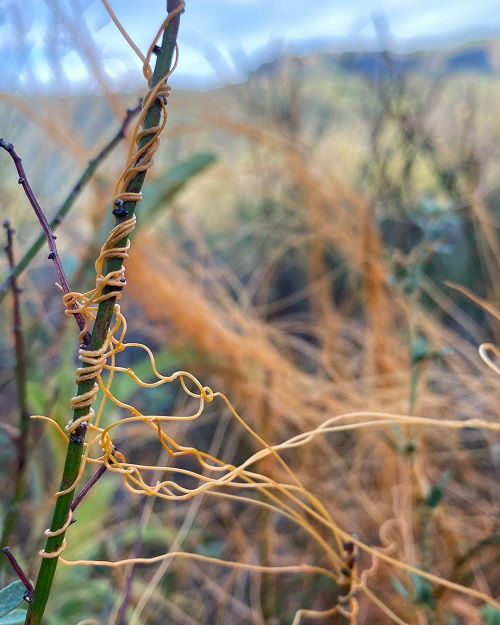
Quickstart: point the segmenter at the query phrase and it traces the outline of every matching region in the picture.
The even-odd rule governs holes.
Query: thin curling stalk
[[[40,625],[50,594],[58,561],[57,557],[43,557],[37,579],[33,600],[28,609],[25,625]],[[78,476],[85,438],[85,427],[81,426],[70,434],[65,463],[60,487],[61,491],[71,488]],[[157,85],[170,69],[175,49],[180,17],[178,13],[165,28],[152,79],[152,86]],[[90,341],[89,349],[96,350],[100,349],[106,340],[114,309],[115,297],[100,302]],[[72,489],[57,498],[50,528],[52,532],[59,530],[67,521],[75,490]],[[162,112],[161,103],[154,99],[148,110],[143,123],[143,129],[153,128],[159,124]],[[64,543],[65,531],[47,538],[44,552],[48,554],[57,553]],[[146,175],[145,171],[137,174],[128,184],[127,191],[140,193]],[[105,272],[120,271],[122,264],[122,258],[110,258],[106,264]],[[117,225],[134,215],[136,202],[128,201],[123,206],[129,217],[117,217]],[[78,395],[83,395],[93,388],[94,380],[84,380],[78,386]],[[167,10],[171,13],[181,6],[183,0],[168,0]],[[87,412],[86,408],[74,410],[73,421],[77,420]],[[141,147],[147,143],[149,137],[144,135],[138,147]],[[126,239],[118,244],[126,244]]]

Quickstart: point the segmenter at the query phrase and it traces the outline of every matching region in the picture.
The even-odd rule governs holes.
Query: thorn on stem
[[[119,199],[115,203],[116,208],[112,210],[112,214],[119,218],[128,216],[128,212],[123,206],[123,200]]]
[[[72,443],[81,444],[84,440],[85,433],[87,430],[87,422],[84,421],[73,431],[70,434],[69,438]]]

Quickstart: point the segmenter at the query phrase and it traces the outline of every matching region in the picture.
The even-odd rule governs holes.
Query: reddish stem
[[[19,176],[18,184],[21,184],[30,203],[39,221],[47,240],[50,252],[48,258],[53,261],[55,267],[59,282],[65,294],[70,293],[71,289],[64,271],[55,240],[56,238],[44,213],[28,181],[27,176],[22,163],[22,160],[16,152],[13,144],[6,141],[0,137],[0,147],[6,150],[12,158]],[[85,329],[85,320],[81,314],[74,314],[76,321],[80,330]],[[89,335],[85,337],[84,343],[88,344],[90,337]]]
[[[24,572],[17,560],[11,552],[10,552],[10,547],[6,546],[1,549],[7,558],[12,567],[25,587],[27,592],[24,598],[28,601],[30,601],[34,591],[34,588],[31,582]]]

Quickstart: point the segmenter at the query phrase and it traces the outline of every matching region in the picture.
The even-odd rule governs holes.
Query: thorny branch
[[[58,252],[56,242],[56,238],[46,217],[30,185],[20,157],[16,152],[12,143],[7,142],[2,138],[0,138],[0,147],[6,150],[12,158],[19,176],[18,182],[22,186],[29,201],[37,217],[44,232],[50,251],[48,259],[53,261],[59,282],[65,294],[72,292],[63,268],[61,259]],[[81,314],[74,314],[77,323],[79,328],[82,332],[85,327],[85,320]],[[84,343],[88,344],[90,337],[89,335],[84,338]]]

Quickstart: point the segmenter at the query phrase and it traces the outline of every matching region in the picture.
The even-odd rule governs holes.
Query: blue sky
[[[375,45],[376,40],[371,17],[374,13],[384,13],[400,49],[442,46],[446,41],[500,33],[500,8],[494,0],[343,0],[206,0],[187,0],[187,9],[183,17],[180,38],[181,58],[175,81],[179,84],[205,84],[241,78],[244,70],[281,51],[300,49],[307,45],[324,49],[341,49]],[[89,71],[72,50],[66,19],[79,31],[84,32],[81,19],[82,14],[103,61],[106,73],[121,85],[139,75],[140,63],[109,19],[100,0],[0,0],[0,52],[3,58],[0,69],[16,67],[16,52],[19,48],[19,32],[23,32],[24,49],[30,61],[30,68],[43,83],[54,80],[47,57],[51,41],[60,56],[61,66],[73,82],[85,81]],[[114,10],[141,49],[147,49],[150,37],[161,21],[165,10],[165,0],[110,0]],[[17,68],[17,75],[26,73],[26,68]],[[53,27],[55,16],[59,16],[58,27]]]

